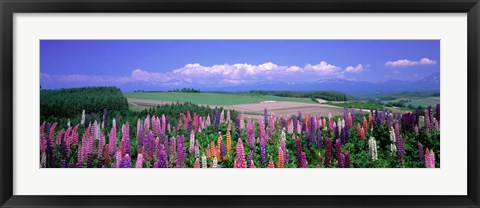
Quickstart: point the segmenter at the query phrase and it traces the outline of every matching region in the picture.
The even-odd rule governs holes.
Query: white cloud
[[[364,71],[365,68],[364,67],[362,64],[358,64],[356,67],[350,66],[346,67],[345,71],[347,72],[354,73],[358,73]]]
[[[252,84],[267,81],[291,82],[292,80],[306,82],[335,77],[340,78],[344,76],[345,70],[337,66],[323,61],[315,65],[307,64],[303,67],[295,66],[282,66],[269,62],[257,65],[244,63],[204,66],[198,63],[187,64],[181,68],[164,72],[155,72],[138,69],[133,70],[128,76],[122,76],[78,75],[80,74],[60,75],[42,74],[42,81],[46,81],[51,82],[55,81],[67,83],[106,84],[112,84],[114,85],[141,82],[162,86],[166,86],[182,84],[189,84],[207,86],[232,86],[242,84]],[[360,63],[357,67],[347,67],[345,71],[352,72],[356,72],[363,71],[363,67]]]
[[[437,63],[435,60],[432,60],[427,58],[423,58],[417,61],[414,61],[406,59],[404,59],[393,61],[389,61],[385,63],[385,66],[392,67],[406,67],[424,65],[433,65]]]

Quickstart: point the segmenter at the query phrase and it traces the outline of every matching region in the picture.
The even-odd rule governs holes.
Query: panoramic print
[[[440,40],[40,40],[40,81],[39,168],[440,168]]]

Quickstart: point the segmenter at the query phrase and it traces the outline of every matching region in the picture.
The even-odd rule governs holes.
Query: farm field
[[[205,92],[199,93],[177,92],[134,92],[132,93],[124,93],[127,98],[131,98],[147,100],[156,100],[174,102],[190,102],[195,104],[206,105],[235,105],[242,104],[259,103],[263,101],[285,101],[307,103],[317,103],[309,98],[295,98],[266,95],[243,93],[215,93]]]

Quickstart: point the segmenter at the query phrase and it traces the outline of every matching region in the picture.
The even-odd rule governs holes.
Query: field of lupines
[[[40,126],[40,168],[47,168],[431,168],[440,167],[440,105],[436,104],[435,109],[429,107],[423,113],[418,110],[402,114],[376,110],[364,111],[353,108],[344,108],[344,115],[335,117],[328,115],[320,117],[301,114],[285,117],[278,117],[266,109],[263,116],[247,116],[242,114],[231,119],[229,111],[218,110],[212,115],[202,115],[188,111],[179,115],[178,122],[172,123],[167,115],[148,115],[138,119],[136,124],[130,123],[118,116],[110,120],[104,111],[103,117],[92,117],[98,119],[91,119],[83,112],[81,120],[77,123],[70,123],[63,129],[57,129],[58,122],[42,122]]]

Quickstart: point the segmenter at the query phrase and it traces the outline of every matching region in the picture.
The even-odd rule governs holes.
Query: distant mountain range
[[[415,81],[389,80],[380,83],[376,83],[361,81],[353,81],[342,79],[324,79],[313,82],[304,83],[302,82],[268,82],[258,83],[251,85],[244,85],[220,88],[212,86],[206,87],[193,87],[204,91],[213,91],[236,92],[255,90],[279,90],[302,91],[311,91],[315,90],[322,91],[336,91],[354,95],[365,94],[390,92],[413,91],[440,90],[440,73],[434,73],[420,80]],[[120,87],[123,91],[146,90],[144,91],[156,90],[170,90],[174,88],[191,87],[184,83],[180,81],[174,83],[167,89],[158,89],[158,86],[149,85],[148,83],[144,83],[130,84]]]

